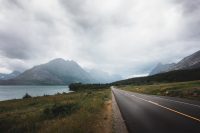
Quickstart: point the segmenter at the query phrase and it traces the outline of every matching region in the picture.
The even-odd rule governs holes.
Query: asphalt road
[[[161,96],[147,95],[136,93],[120,90],[113,87],[111,87],[120,110],[122,114],[122,116],[125,121],[127,128],[130,133],[200,133],[200,102],[177,98],[165,97]]]

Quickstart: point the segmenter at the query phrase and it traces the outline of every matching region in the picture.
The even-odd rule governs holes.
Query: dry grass
[[[42,132],[53,133],[64,133],[62,132],[71,133],[92,133],[104,131],[102,132],[107,133],[111,133],[112,127],[112,120],[110,110],[110,105],[111,94],[110,89],[104,89],[100,90],[86,91],[67,94],[63,94],[52,96],[48,96],[32,98],[20,100],[13,100],[0,102],[0,133],[7,132],[23,133],[34,132],[39,132],[44,133]]]
[[[134,86],[135,85],[121,86],[120,88],[124,90],[141,93],[157,95],[169,96],[176,97],[186,98],[196,100],[200,100],[200,81],[191,81],[189,82],[184,82],[170,83],[166,83],[150,85],[146,85]]]

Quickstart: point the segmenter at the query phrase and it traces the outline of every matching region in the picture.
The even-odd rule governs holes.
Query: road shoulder
[[[124,121],[118,106],[113,93],[112,91],[112,100],[113,114],[113,129],[114,133],[128,133],[128,130],[127,129]]]

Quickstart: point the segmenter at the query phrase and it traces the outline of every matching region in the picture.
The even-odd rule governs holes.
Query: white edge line
[[[192,106],[194,106],[200,108],[200,105],[193,104],[179,101],[175,100],[172,100],[167,98],[163,98],[158,96],[152,95],[153,96],[156,98],[158,98],[170,101],[179,103],[186,104]],[[140,94],[138,95],[142,95],[144,94]],[[130,95],[130,94],[129,93],[129,95]]]
[[[192,116],[186,114],[175,110],[164,106],[152,101],[149,101],[145,99],[138,97],[134,95],[130,95],[130,96],[134,96],[134,97],[139,99],[150,103],[163,108],[176,113],[186,117],[197,121],[200,122],[200,119],[198,118],[196,118]]]

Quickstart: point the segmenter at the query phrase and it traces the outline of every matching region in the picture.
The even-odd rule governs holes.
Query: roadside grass
[[[112,133],[112,120],[111,115],[107,114],[107,110],[108,106],[111,106],[110,99],[111,101],[111,93],[110,89],[106,88],[107,89],[95,90],[88,90],[79,92],[75,92],[67,94],[62,94],[51,96],[47,96],[30,98],[18,100],[14,100],[4,101],[0,102],[0,132],[2,133],[6,132],[23,133],[43,132],[52,133],[59,133],[63,132],[70,133],[92,133],[104,131],[108,133]]]
[[[134,86],[136,85],[119,86],[119,88],[124,90],[141,93],[155,95],[169,96],[173,97],[177,97],[190,99],[195,100],[200,100],[200,82],[199,80],[197,81],[182,82],[170,83],[159,83],[151,85],[144,85]]]

